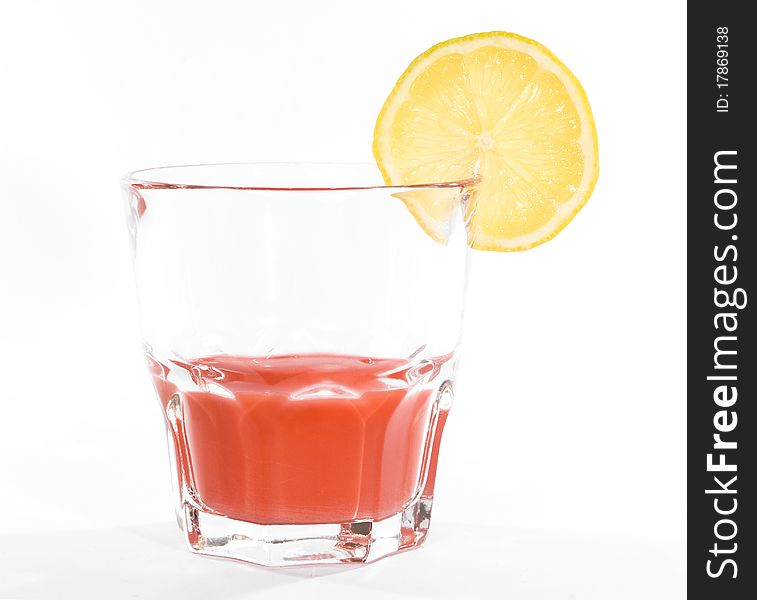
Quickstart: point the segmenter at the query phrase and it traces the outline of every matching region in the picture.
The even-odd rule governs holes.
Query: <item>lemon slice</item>
[[[472,200],[466,204],[469,242],[474,249],[512,251],[528,249],[552,238],[570,221],[591,196],[598,174],[597,136],[589,102],[578,80],[547,48],[528,38],[503,31],[469,35],[440,43],[416,58],[402,75],[384,105],[375,126],[373,152],[387,185],[405,185],[479,178]],[[401,197],[421,226],[435,239],[440,239],[448,212],[429,201],[434,194],[404,192]]]

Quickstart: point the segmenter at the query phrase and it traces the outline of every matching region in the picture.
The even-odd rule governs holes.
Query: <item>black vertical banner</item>
[[[753,352],[757,338],[754,314],[757,303],[757,289],[751,284],[757,276],[757,228],[753,115],[757,107],[752,93],[757,36],[747,15],[753,7],[748,2],[690,3],[688,7],[688,175],[687,197],[688,225],[688,387],[688,597],[724,600],[757,600],[757,535],[754,516],[757,511],[757,410],[757,369]]]

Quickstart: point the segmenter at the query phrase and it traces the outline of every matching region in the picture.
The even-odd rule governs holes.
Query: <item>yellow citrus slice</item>
[[[578,80],[545,46],[527,38],[504,31],[468,35],[438,44],[416,58],[405,71],[384,104],[374,131],[373,154],[387,184],[406,185],[479,178],[472,200],[467,205],[469,243],[476,249],[510,251],[529,249],[552,238],[574,217],[593,191],[599,169],[596,131],[589,102]],[[428,201],[434,194],[403,192],[401,197],[421,226],[437,240],[449,211]]]

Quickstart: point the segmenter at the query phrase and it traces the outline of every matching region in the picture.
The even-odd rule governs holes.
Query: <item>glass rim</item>
[[[138,189],[185,189],[210,190],[214,189],[248,191],[280,191],[285,192],[308,191],[334,191],[389,190],[453,188],[467,188],[479,181],[477,176],[459,180],[410,184],[387,185],[383,184],[360,184],[315,186],[307,186],[259,185],[245,186],[226,184],[206,184],[163,181],[164,177],[149,177],[150,172],[174,172],[180,169],[207,169],[215,167],[297,167],[317,169],[340,168],[364,169],[368,167],[375,167],[378,175],[378,168],[374,163],[326,162],[291,162],[276,161],[272,162],[234,162],[183,164],[144,168],[128,172],[121,177],[121,184]]]

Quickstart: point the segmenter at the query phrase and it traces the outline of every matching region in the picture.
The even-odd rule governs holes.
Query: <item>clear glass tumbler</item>
[[[145,353],[166,422],[179,525],[192,552],[265,565],[366,562],[422,544],[429,525],[440,440],[453,394],[468,256],[465,216],[471,182],[447,182],[405,187],[384,187],[374,167],[368,165],[230,164],[158,168],[134,172],[122,179],[133,249]]]

